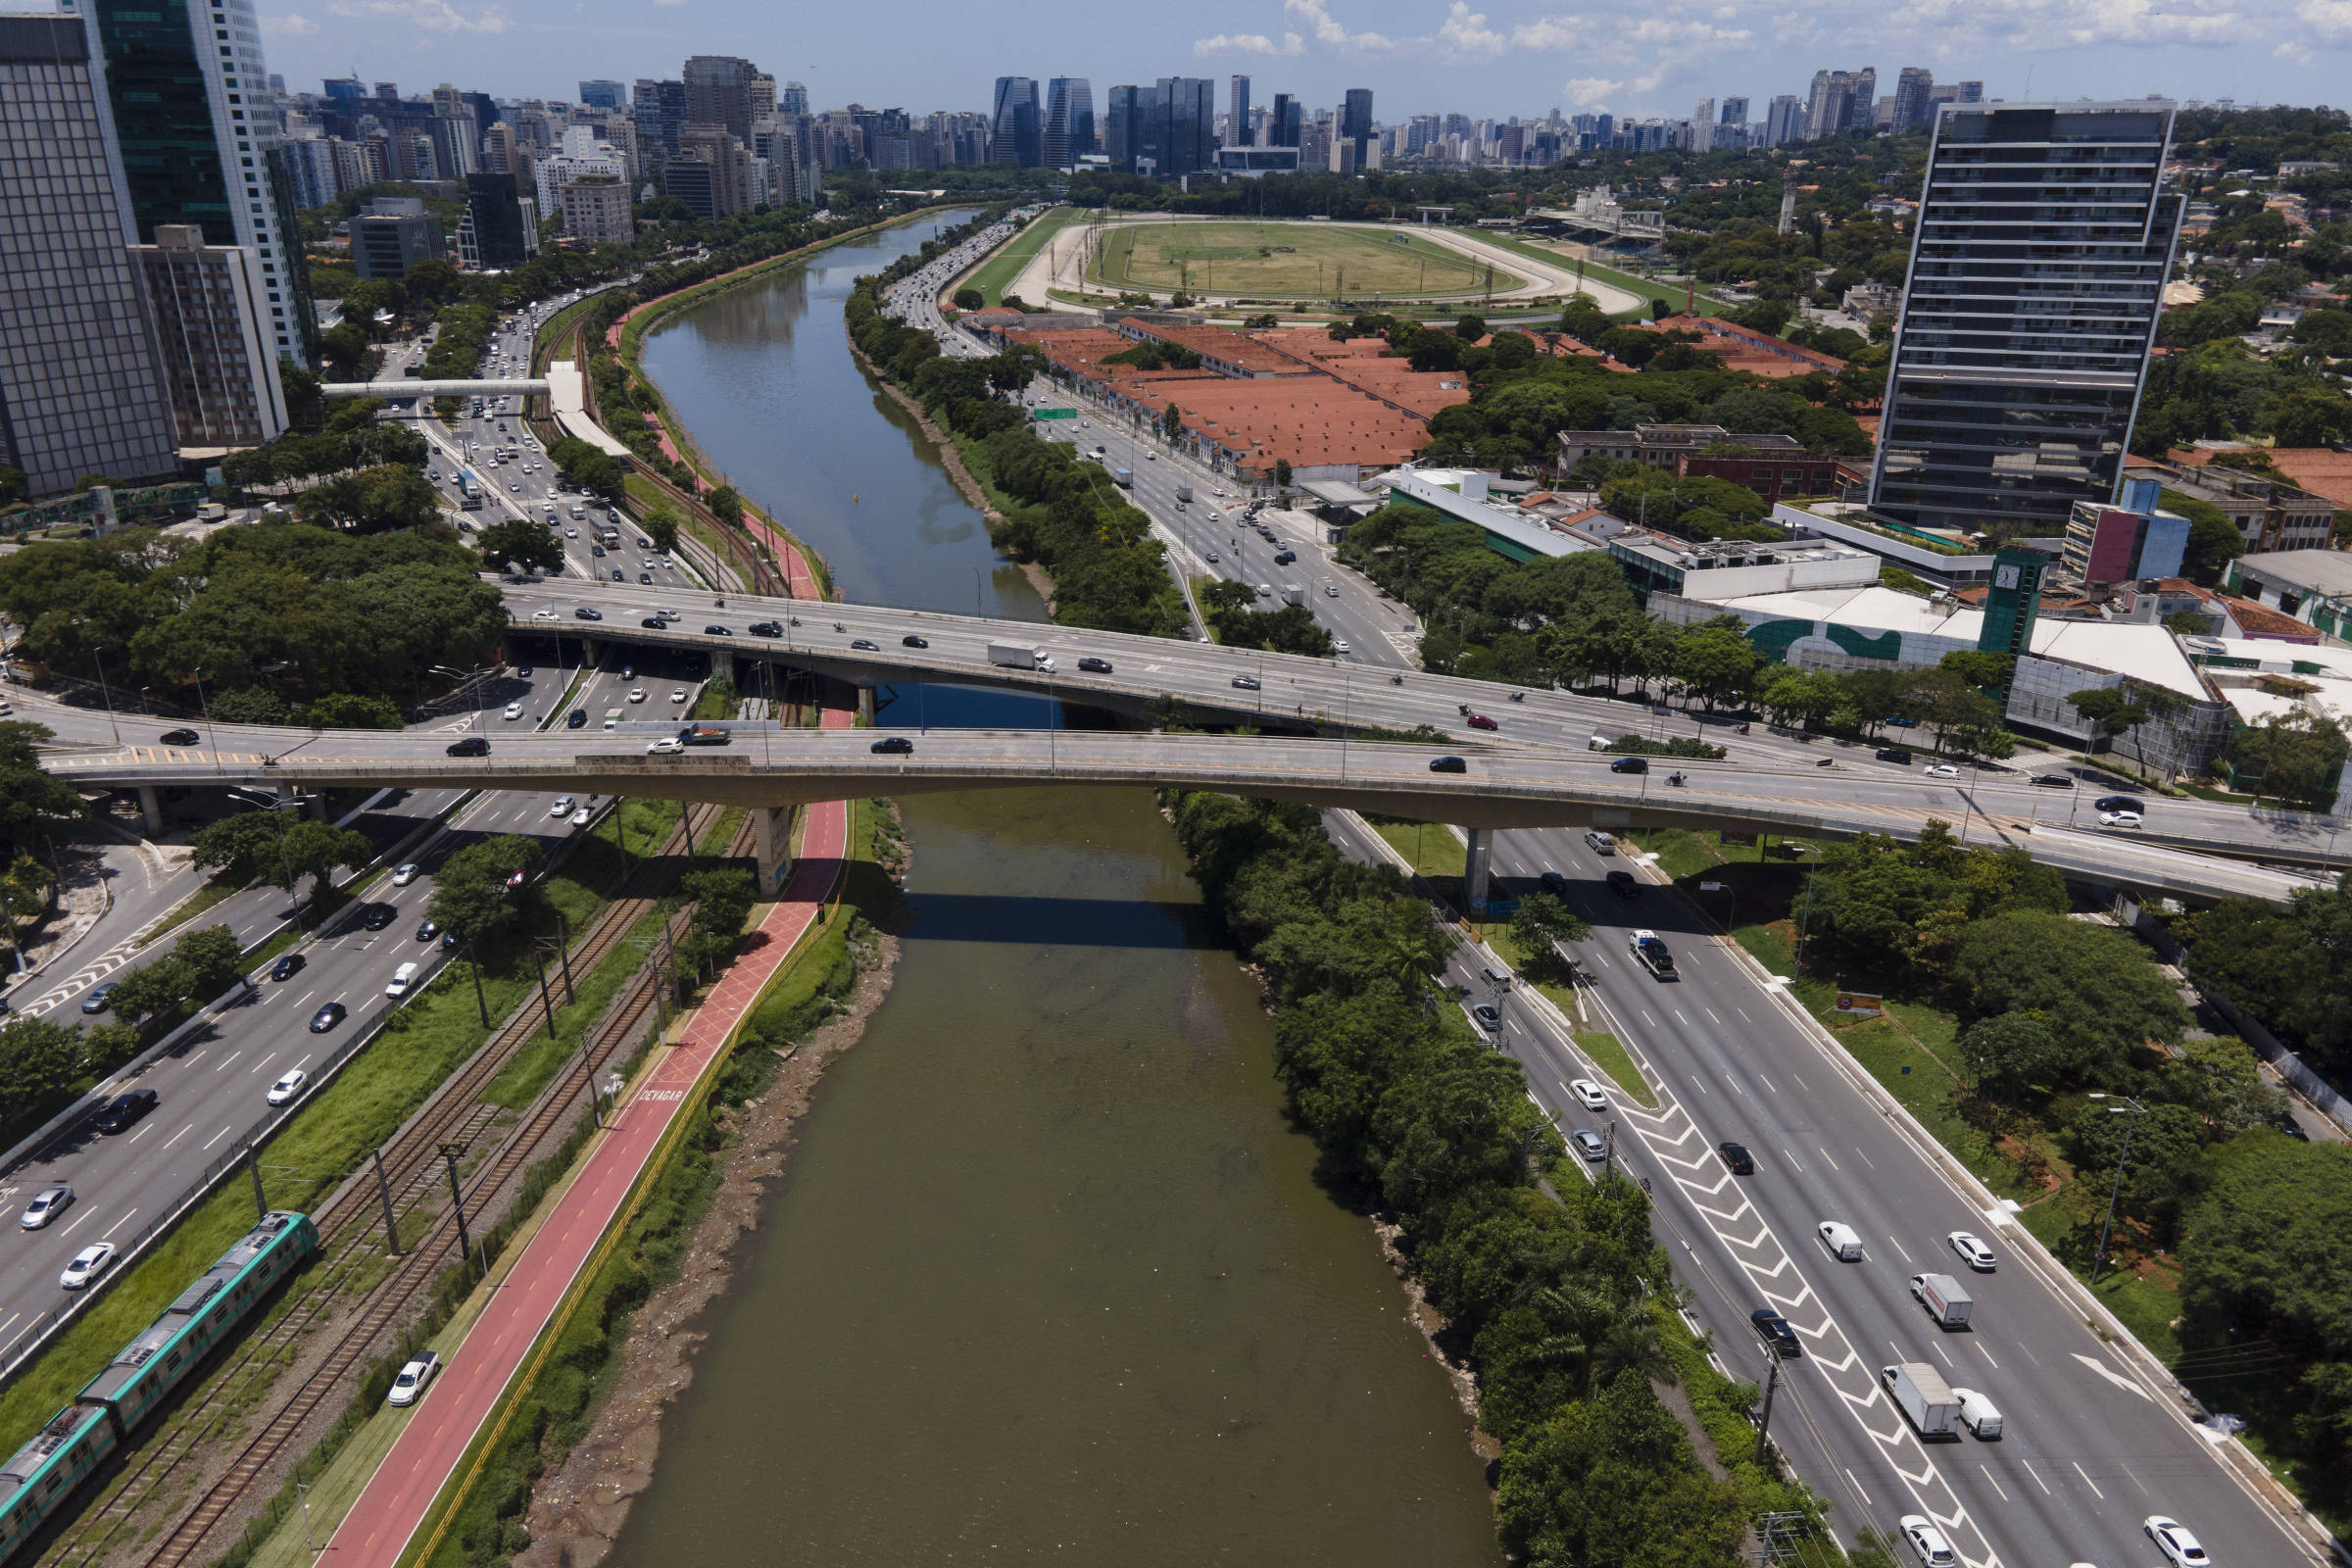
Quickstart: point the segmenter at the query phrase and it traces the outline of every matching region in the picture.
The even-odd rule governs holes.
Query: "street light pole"
[[[2095,1287],[2105,1259],[2112,1224],[2120,1197],[2121,1184],[2129,1158],[2132,1137],[2137,1120],[2147,1113],[2146,1107],[2131,1096],[2116,1096],[2125,1103],[2105,1107],[2110,1115],[2129,1115],[2125,1139],[2092,1264],[2089,1283]],[[2101,1102],[2109,1098],[2105,1093],[2093,1093],[2086,1098]]]
[[[91,648],[91,657],[100,680],[103,701],[107,709],[115,741],[118,745],[122,744],[119,725],[111,701],[111,695],[97,647],[94,643]]]

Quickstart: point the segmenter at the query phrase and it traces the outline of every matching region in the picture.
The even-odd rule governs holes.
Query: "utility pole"
[[[396,1257],[401,1255],[390,1187],[382,1165],[379,1149],[371,1155],[378,1188],[390,1254]]]
[[[248,1139],[245,1146],[246,1161],[251,1178],[257,1205],[257,1220],[267,1216],[269,1209],[264,1196],[263,1185],[258,1164],[258,1152],[255,1144]]]
[[[1763,1394],[1754,1451],[1753,1462],[1760,1467],[1765,1464],[1768,1447],[1769,1427],[1779,1374],[1780,1358],[1777,1352],[1768,1349],[1766,1353],[1768,1361],[1768,1378]]]
[[[557,915],[559,927],[558,949],[561,968],[565,985],[567,1006],[574,1002],[572,979],[568,966],[567,927],[563,914],[558,910]]]
[[[461,1244],[461,1260],[470,1259],[472,1250],[466,1222],[456,1162],[457,1155],[464,1151],[465,1145],[452,1142],[444,1142],[438,1145],[438,1151],[445,1159],[455,1217]]]
[[[540,989],[542,993],[546,1023],[552,1041],[556,1036],[557,1032],[552,1005],[552,998],[548,985],[543,953],[535,942],[533,949]]]
[[[1613,1118],[1607,1123],[1604,1134],[1604,1178],[1614,1176],[1614,1140],[1617,1127],[1617,1121]]]
[[[481,981],[478,956],[473,940],[469,938],[466,945],[466,954],[477,998],[477,1005],[482,1025],[486,1029],[492,1025],[487,1011],[486,1002]]]

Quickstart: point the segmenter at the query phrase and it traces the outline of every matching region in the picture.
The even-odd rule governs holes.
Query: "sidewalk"
[[[802,856],[781,895],[673,1046],[659,1048],[662,1054],[591,1148],[587,1163],[546,1219],[327,1544],[337,1568],[393,1568],[572,1287],[620,1214],[642,1171],[749,1009],[814,921],[840,874],[848,838],[851,806],[839,801],[808,808]],[[825,727],[847,727],[853,715],[828,710]]]

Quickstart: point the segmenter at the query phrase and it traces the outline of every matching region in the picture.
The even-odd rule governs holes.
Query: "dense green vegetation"
[[[1621,1176],[1590,1184],[1567,1163],[1556,1132],[1527,1098],[1520,1067],[1472,1038],[1451,1007],[1423,1008],[1450,941],[1394,870],[1342,859],[1310,808],[1194,792],[1170,798],[1178,833],[1207,899],[1244,956],[1260,966],[1277,1008],[1277,1064],[1294,1113],[1322,1149],[1325,1177],[1341,1192],[1396,1219],[1430,1299],[1448,1321],[1444,1339],[1479,1375],[1482,1426],[1503,1445],[1496,1508],[1499,1540],[1519,1560],[1545,1568],[1597,1563],[1729,1565],[1736,1561],[1746,1516],[1762,1507],[1813,1507],[1800,1490],[1742,1465],[1748,1441],[1733,1440],[1734,1480],[1715,1480],[1700,1466],[1688,1432],[1659,1401],[1652,1384],[1678,1382],[1682,1362],[1661,1331],[1675,1291],[1664,1250],[1651,1240],[1647,1197]]]

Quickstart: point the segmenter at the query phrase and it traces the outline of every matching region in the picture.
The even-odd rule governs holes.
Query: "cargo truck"
[[[1110,469],[1111,476],[1115,484],[1122,487],[1132,488],[1133,474],[1131,468],[1124,466],[1117,466]]]
[[[1176,499],[1181,503],[1190,504],[1193,500],[1193,488],[1190,482],[1179,482],[1176,487]]]
[[[1900,1363],[1881,1368],[1881,1379],[1890,1397],[1923,1439],[1959,1439],[1960,1401],[1936,1367],[1925,1363]]]
[[[1629,948],[1633,956],[1660,980],[1671,981],[1679,978],[1673,957],[1667,945],[1650,929],[1636,929],[1629,939]]]
[[[723,746],[729,744],[732,735],[728,729],[714,725],[697,724],[680,731],[679,739],[685,744],[691,746]]]
[[[1281,586],[1281,598],[1283,603],[1290,606],[1303,606],[1305,594],[1304,586],[1295,583],[1286,583]]]
[[[1053,672],[1055,667],[1053,661],[1043,650],[1027,644],[992,640],[988,645],[988,659],[993,665]]]
[[[1968,1326],[1973,1309],[1973,1299],[1954,1278],[1945,1274],[1930,1273],[1911,1277],[1910,1293],[1923,1304],[1942,1327],[1949,1329]]]

